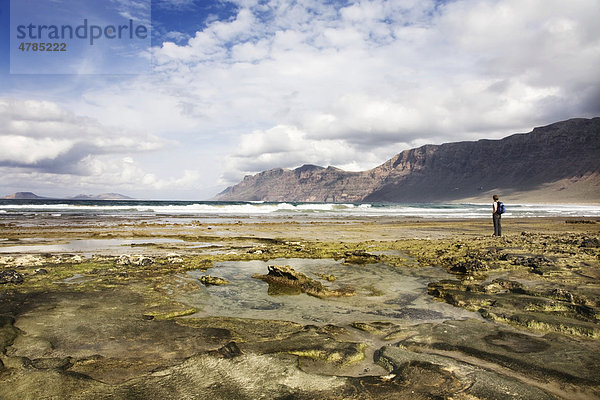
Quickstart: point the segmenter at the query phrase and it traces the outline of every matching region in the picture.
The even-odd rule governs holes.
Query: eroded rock
[[[289,266],[279,266],[273,265],[268,267],[268,275],[263,275],[255,274],[252,278],[260,279],[266,282],[270,285],[288,287],[318,298],[336,297],[345,296],[353,296],[355,293],[354,289],[346,287],[337,289],[330,289],[326,287],[321,283],[295,270]]]
[[[580,247],[585,248],[599,248],[600,246],[600,241],[598,238],[592,237],[594,238],[584,237],[581,242]]]
[[[600,381],[595,371],[598,366],[598,349],[593,341],[574,342],[564,335],[551,334],[541,337],[500,327],[494,324],[471,319],[462,321],[449,321],[438,324],[423,324],[411,328],[414,332],[394,345],[382,347],[375,355],[377,362],[386,367],[393,381],[405,375],[402,371],[412,370],[414,375],[407,377],[415,382],[430,376],[430,382],[442,381],[455,385],[465,385],[458,390],[476,398],[554,399],[557,395],[561,398],[573,398],[569,390],[592,397],[598,395],[597,386]],[[564,359],[572,359],[576,365],[565,364]],[[560,384],[563,391],[555,391]],[[558,385],[546,384],[550,380]],[[528,382],[538,382],[534,386]]]
[[[453,305],[462,307],[472,311],[478,311],[484,318],[518,325],[538,331],[551,332],[561,332],[573,335],[595,337],[600,336],[600,324],[598,324],[598,308],[583,297],[573,295],[564,289],[542,290],[534,288],[527,288],[518,282],[502,279],[498,279],[486,284],[468,283],[456,280],[444,280],[428,284],[428,293],[433,296]]]
[[[346,263],[359,264],[377,263],[381,261],[381,257],[379,255],[368,253],[367,251],[359,249],[360,250],[348,251],[344,252],[344,258]]]
[[[8,270],[0,271],[0,284],[14,283],[15,284],[23,283],[23,276],[15,270],[10,269]]]
[[[218,277],[214,277],[209,275],[205,275],[200,278],[200,282],[207,286],[214,285],[227,285],[229,282],[225,279]]]
[[[147,266],[151,265],[155,262],[152,258],[142,255],[122,255],[116,260],[117,265],[126,266]]]

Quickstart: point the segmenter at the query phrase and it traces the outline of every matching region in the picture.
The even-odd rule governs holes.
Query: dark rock
[[[23,282],[23,276],[19,273],[14,270],[3,270],[5,271],[0,271],[0,284],[13,283],[18,284]]]
[[[362,331],[371,333],[376,334],[387,334],[395,331],[399,329],[397,325],[393,323],[389,322],[381,321],[376,321],[372,322],[353,322],[350,326],[354,328]]]
[[[230,342],[224,346],[218,349],[218,353],[224,358],[229,359],[242,355],[241,351],[236,343],[232,341],[233,342]]]
[[[450,272],[462,274],[470,274],[478,272],[487,270],[488,268],[483,262],[477,259],[468,259],[463,261],[459,261],[450,267]]]
[[[344,253],[345,262],[349,263],[360,264],[372,263],[379,262],[381,258],[377,255],[369,253],[364,250],[356,250],[352,251],[348,251]]]
[[[365,311],[366,314],[376,315],[381,317],[397,319],[412,320],[429,320],[444,319],[444,314],[437,311],[420,308],[407,307],[398,310],[382,311]]]
[[[354,289],[350,288],[330,289],[326,287],[321,283],[295,270],[288,266],[274,266],[268,266],[268,275],[260,275],[256,274],[252,277],[265,281],[270,285],[281,286],[290,288],[297,292],[297,290],[312,296],[322,298],[330,297],[351,296],[355,294]]]
[[[35,359],[31,361],[31,365],[35,368],[40,369],[56,369],[65,370],[69,368],[73,365],[71,361],[71,357],[67,357],[65,358],[43,358]]]
[[[518,282],[504,279],[495,279],[490,283],[484,286],[483,289],[486,293],[492,293],[496,294],[509,292],[512,293],[525,293],[525,291],[522,284]]]
[[[560,268],[551,260],[543,256],[535,256],[533,257],[516,257],[512,260],[514,265],[521,265],[530,268],[532,273],[540,275],[547,275],[560,270]]]
[[[596,248],[600,247],[600,240],[597,238],[584,238],[581,243],[580,247],[585,248]]]
[[[143,257],[139,260],[139,264],[137,265],[144,266],[148,266],[153,264],[153,260],[151,258],[147,257]]]
[[[550,297],[569,302],[574,304],[575,300],[575,296],[573,294],[566,290],[558,288],[555,288],[557,289],[553,289],[550,293]]]
[[[47,270],[43,268],[39,268],[34,271],[36,275],[43,275],[48,274],[48,271]]]

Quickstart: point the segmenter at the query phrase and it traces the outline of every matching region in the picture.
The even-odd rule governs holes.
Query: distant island
[[[48,198],[46,197],[39,196],[31,192],[18,192],[2,197],[5,199],[19,199],[17,200],[26,199],[44,199]]]
[[[117,193],[103,193],[98,195],[84,194],[79,194],[69,199],[78,200],[133,200],[133,198]]]
[[[418,202],[474,202],[489,201],[493,193],[510,198],[511,202],[558,203],[600,203],[600,117],[590,119],[576,118],[533,129],[530,133],[512,135],[499,140],[468,141],[425,146],[403,151],[384,163],[368,171],[351,172],[332,167],[305,165],[293,170],[278,168],[247,176],[239,183],[224,190],[213,199],[220,201],[286,201],[309,202],[387,202],[397,203]]]
[[[117,193],[104,193],[96,195],[88,194],[80,194],[76,196],[72,197],[46,197],[40,196],[32,192],[18,192],[2,197],[5,199],[25,200],[44,199],[53,199],[76,200],[134,200],[133,198]]]

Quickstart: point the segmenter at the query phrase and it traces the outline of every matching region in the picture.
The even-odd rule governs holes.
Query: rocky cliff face
[[[490,193],[510,194],[521,199],[537,199],[541,202],[566,201],[600,202],[600,118],[587,119],[573,119],[538,128],[527,134],[515,134],[500,140],[485,140],[429,145],[404,151],[372,170],[360,172],[348,172],[332,167],[325,168],[311,165],[305,165],[294,170],[274,169],[251,176],[246,176],[242,182],[223,191],[214,199],[226,201],[249,201],[254,200],[279,201],[340,202],[425,202],[448,201],[463,199],[487,198]]]

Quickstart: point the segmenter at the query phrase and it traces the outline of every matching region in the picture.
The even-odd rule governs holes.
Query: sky
[[[502,137],[570,118],[600,116],[600,0],[213,0],[151,0],[151,45],[134,56],[147,57],[149,68],[120,73],[110,70],[116,57],[103,60],[78,58],[97,69],[71,69],[73,60],[65,59],[62,73],[10,73],[16,44],[10,42],[10,0],[0,0],[0,196],[26,190],[45,196],[73,196],[80,193],[116,192],[140,199],[205,200],[247,175],[273,168],[294,168],[307,163],[356,171],[373,168],[403,150],[427,144]],[[113,6],[129,17],[144,0],[102,0],[97,7]],[[76,8],[75,0],[44,0]]]

